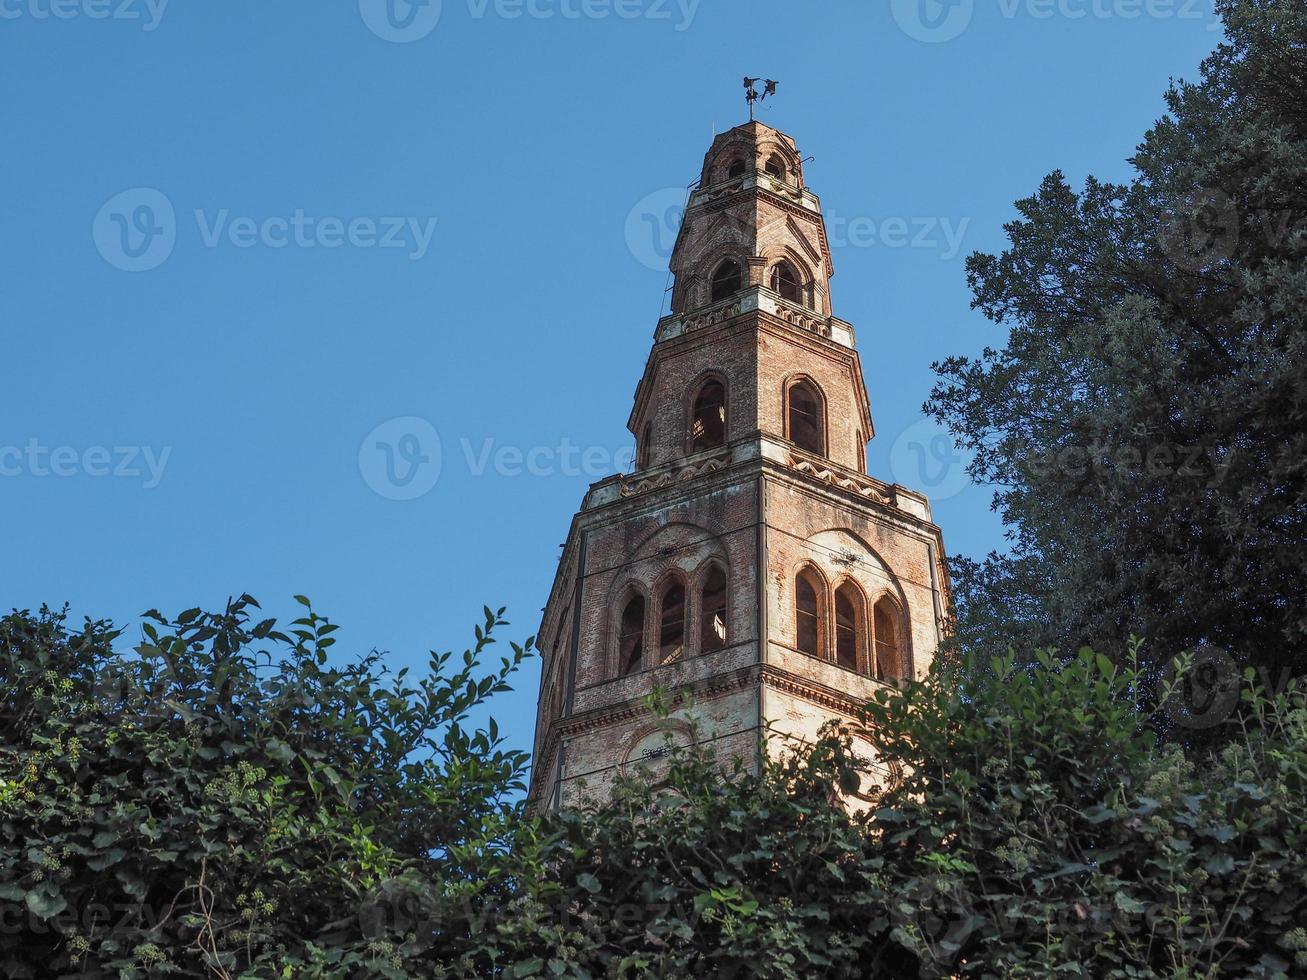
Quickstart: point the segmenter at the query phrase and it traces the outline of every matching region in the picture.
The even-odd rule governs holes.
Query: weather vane
[[[745,77],[743,81],[746,92],[746,100],[749,107],[750,121],[754,121],[754,113],[755,103],[760,99],[764,101],[768,96],[776,94],[778,84],[776,80]],[[760,95],[755,87],[758,81],[764,81],[764,90]]]

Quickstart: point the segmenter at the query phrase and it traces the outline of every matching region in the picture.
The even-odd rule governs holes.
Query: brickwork
[[[942,538],[923,496],[865,475],[866,444],[874,432],[852,327],[831,315],[829,281],[833,272],[818,200],[805,186],[800,153],[790,138],[757,122],[718,136],[705,158],[702,185],[692,194],[671,263],[675,279],[671,314],[660,321],[628,422],[641,450],[638,471],[594,484],[573,521],[539,634],[543,660],[531,794],[533,806],[576,805],[603,798],[616,775],[640,763],[657,772],[668,745],[697,740],[709,744],[725,765],[738,756],[751,766],[797,741],[811,740],[826,721],[848,718],[879,685],[926,672],[943,633],[949,601]],[[680,707],[660,722],[645,703],[656,689],[685,694]],[[723,262],[733,262],[739,275],[712,290]],[[710,380],[724,387],[724,406],[702,395]],[[719,571],[726,583],[724,601],[715,587]],[[869,754],[868,781],[877,779]]]

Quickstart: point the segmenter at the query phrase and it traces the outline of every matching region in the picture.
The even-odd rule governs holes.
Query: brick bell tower
[[[656,767],[669,738],[710,742],[720,759],[738,756],[756,767],[761,754],[813,736],[826,720],[851,716],[880,685],[924,674],[942,637],[949,601],[943,543],[923,494],[867,476],[865,451],[874,431],[852,325],[833,316],[828,282],[834,272],[819,200],[805,185],[801,155],[789,135],[752,121],[715,138],[689,200],[671,261],[674,282],[670,314],[659,320],[627,425],[638,441],[636,471],[591,486],[571,526],[539,632],[543,661],[530,796],[531,806],[567,806],[602,797],[616,775],[642,761]],[[693,701],[660,723],[643,704],[654,687],[693,691]],[[864,790],[885,777],[869,756]]]

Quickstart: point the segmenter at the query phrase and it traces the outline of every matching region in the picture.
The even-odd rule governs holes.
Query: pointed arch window
[[[792,384],[788,391],[787,422],[789,439],[798,447],[810,453],[825,456],[824,400],[818,388],[811,381],[803,380]]]
[[[784,299],[803,305],[802,287],[794,268],[787,262],[782,261],[775,266],[772,272],[770,288]]]
[[[796,633],[795,646],[801,652],[815,657],[821,655],[822,625],[824,598],[824,585],[811,569],[804,569],[796,576],[795,587],[795,627]]]
[[[846,582],[838,588],[835,594],[835,659],[838,666],[857,671],[860,652],[864,645],[865,621],[865,604],[858,588],[852,582]]]
[[[873,624],[875,639],[875,676],[881,680],[891,680],[903,676],[900,644],[901,628],[901,620],[898,607],[886,596],[879,600],[874,607]]]
[[[732,179],[743,176],[747,170],[746,162],[741,158],[736,158],[729,164],[727,172],[727,179]]]
[[[692,407],[691,432],[691,453],[723,446],[726,441],[727,408],[725,387],[719,379],[711,378],[699,390]]]
[[[765,169],[767,173],[779,179],[784,180],[786,175],[784,163],[779,156],[773,155],[766,160]]]
[[[710,302],[714,303],[727,298],[733,295],[740,290],[742,281],[740,266],[734,261],[729,259],[720,264],[712,277]]]
[[[663,586],[659,601],[660,618],[659,637],[659,664],[667,664],[680,659],[683,653],[686,635],[686,594],[684,585],[678,578],[672,578]]]
[[[725,570],[715,562],[710,568],[704,580],[701,594],[700,611],[701,624],[700,635],[700,652],[704,653],[722,649],[727,645],[727,580]]]
[[[643,664],[643,650],[645,623],[645,600],[642,594],[636,593],[630,597],[624,606],[620,622],[618,644],[620,676],[625,676],[641,669]]]

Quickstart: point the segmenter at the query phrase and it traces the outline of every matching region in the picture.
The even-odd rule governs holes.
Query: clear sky
[[[832,0],[449,0],[412,8],[403,0],[0,0],[0,73],[5,162],[0,214],[0,606],[70,603],[73,611],[133,624],[145,608],[215,607],[244,590],[281,615],[300,592],[343,626],[337,651],[385,650],[393,666],[425,663],[427,649],[463,648],[482,604],[507,605],[517,638],[535,632],[569,522],[586,486],[630,460],[625,421],[664,298],[667,253],[678,204],[715,133],[744,121],[743,74],[782,81],[758,117],[796,137],[831,227],[836,314],[856,325],[876,426],[870,473],[929,492],[950,551],[979,555],[1003,544],[986,489],[968,486],[920,420],[934,359],[1002,343],[1002,332],[969,309],[963,257],[1002,246],[1002,225],[1050,169],[1124,180],[1132,147],[1159,114],[1168,77],[1191,77],[1219,36],[1208,0]],[[534,661],[494,712],[516,745],[529,748],[539,666]]]

